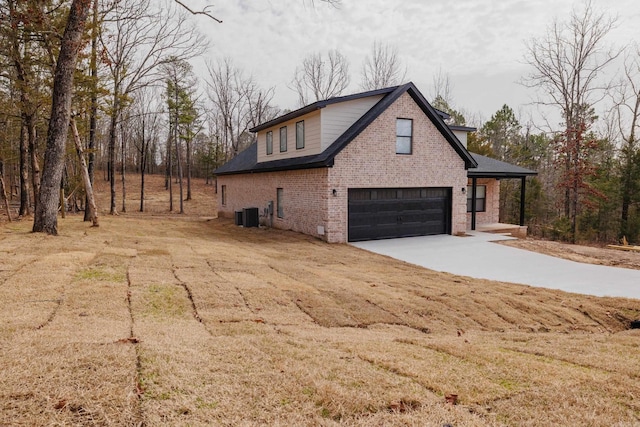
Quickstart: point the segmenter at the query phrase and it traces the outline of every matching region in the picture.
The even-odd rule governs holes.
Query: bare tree
[[[245,86],[244,91],[247,101],[247,106],[249,110],[248,115],[249,120],[248,127],[251,128],[277,117],[280,113],[280,109],[271,104],[275,92],[275,88],[271,87],[265,90],[261,88],[251,79]]]
[[[86,161],[84,155],[84,150],[74,118],[72,116],[71,121],[71,128],[81,168],[81,172],[87,200],[89,206],[84,209],[89,209],[92,226],[97,227],[99,226],[97,212],[97,208],[93,191],[93,189]]]
[[[65,146],[67,138],[70,118],[74,76],[78,54],[82,46],[82,38],[86,22],[91,5],[91,0],[73,0],[62,40],[55,71],[53,91],[51,117],[49,123],[39,204],[37,204],[34,219],[33,231],[57,235],[57,223],[58,195],[64,166]]]
[[[21,122],[19,141],[20,216],[29,215],[29,167],[31,167],[34,196],[34,203],[37,203],[40,181],[40,170],[37,151],[36,136],[37,117],[45,104],[50,102],[46,94],[46,81],[53,72],[54,61],[51,59],[48,47],[49,38],[60,33],[51,22],[59,12],[45,2],[6,0],[0,2],[0,36],[3,40],[0,44],[0,56],[6,57],[8,76],[13,83],[12,91],[17,91],[17,105],[20,111]],[[48,5],[52,10],[46,10]]]
[[[7,217],[9,222],[13,221],[12,220],[10,209],[9,202],[7,198],[6,189],[4,178],[4,162],[0,159],[0,198],[2,199]]]
[[[330,50],[325,58],[321,53],[311,54],[304,59],[301,66],[297,67],[290,87],[297,92],[301,106],[317,101],[341,95],[343,91],[347,88],[350,82],[348,59],[337,50]]]
[[[88,157],[88,171],[90,183],[93,185],[94,181],[95,164],[96,131],[98,115],[98,55],[99,11],[99,0],[93,0],[92,11],[91,42],[91,49],[89,66],[91,93],[90,97],[89,118]],[[98,214],[91,211],[93,208],[87,196],[85,206],[84,221],[89,221]]]
[[[171,1],[157,5],[149,0],[142,0],[134,2],[118,2],[105,20],[107,26],[102,36],[106,59],[111,79],[111,96],[109,138],[108,146],[109,154],[109,177],[111,185],[111,197],[110,214],[116,214],[115,171],[116,131],[122,110],[132,94],[143,86],[158,83],[162,78],[161,65],[173,60],[187,60],[203,53],[205,49],[205,42],[194,26],[187,21],[186,16],[178,11]]]
[[[231,155],[235,156],[243,148],[243,144],[249,128],[268,120],[276,116],[279,111],[270,105],[274,90],[271,88],[265,91],[258,87],[252,77],[245,77],[243,71],[234,66],[230,58],[225,58],[224,60],[207,64],[209,76],[206,80],[208,96],[214,106],[219,140],[231,151]]]
[[[539,89],[544,93],[539,103],[556,108],[560,111],[564,121],[564,129],[556,140],[558,158],[563,163],[564,175],[558,184],[564,191],[564,216],[570,219],[572,241],[576,238],[576,222],[582,194],[590,188],[585,179],[590,172],[588,151],[594,144],[586,137],[594,119],[593,108],[606,94],[610,84],[600,81],[600,77],[607,66],[618,56],[620,52],[606,46],[604,40],[615,24],[615,19],[594,10],[589,0],[581,11],[574,9],[568,21],[564,22],[554,21],[544,37],[532,40],[527,46],[526,62],[535,70],[522,82],[527,86]]]
[[[440,66],[432,78],[432,85],[430,97],[433,101],[434,100],[439,97],[443,103],[450,106],[454,105],[453,92],[453,85],[451,82],[450,75],[444,71]]]
[[[372,48],[371,56],[365,57],[362,68],[362,77],[361,88],[364,90],[372,90],[379,89],[400,84],[405,80],[407,71],[405,66],[403,67],[398,56],[398,52],[397,48],[377,41],[375,41]]]
[[[640,132],[640,45],[635,44],[631,52],[626,56],[623,81],[614,95],[614,102],[616,106],[616,129],[622,141],[620,149],[621,207],[621,214],[620,237],[626,236],[628,239],[633,234],[629,223],[630,211],[634,202],[640,204],[640,198],[638,194],[640,190],[640,145],[638,139]]]
[[[133,106],[133,116],[130,123],[133,129],[133,144],[137,152],[138,162],[138,166],[140,173],[140,204],[139,211],[144,213],[145,185],[145,177],[151,162],[155,161],[151,156],[152,152],[151,148],[158,141],[161,116],[160,113],[161,110],[160,103],[151,87],[146,87],[137,92],[136,99]]]

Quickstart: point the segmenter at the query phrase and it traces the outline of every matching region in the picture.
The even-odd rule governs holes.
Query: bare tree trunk
[[[175,141],[176,145],[176,150],[177,166],[178,170],[177,171],[179,184],[180,200],[180,209],[179,213],[182,214],[184,213],[184,209],[183,184],[183,176],[182,163],[180,146],[181,144],[177,137]]]
[[[4,204],[5,209],[8,220],[10,222],[12,221],[8,199],[6,193],[5,183],[3,177],[4,173],[3,172],[4,165],[1,161],[0,164],[0,197],[2,197]]]
[[[19,172],[20,182],[20,200],[19,217],[29,216],[30,213],[29,208],[29,180],[28,167],[29,163],[28,159],[29,155],[28,150],[28,135],[26,123],[26,116],[23,115],[20,132],[20,143],[19,152],[20,150],[19,162],[20,174]]]
[[[139,211],[144,213],[144,205],[145,183],[145,175],[147,163],[147,157],[148,147],[146,141],[145,117],[144,114],[142,118],[141,137],[141,145],[142,149],[140,151],[140,172],[141,176],[140,189],[140,207]]]
[[[59,203],[60,207],[61,215],[63,219],[66,218],[66,211],[65,194],[64,185],[63,181],[61,181],[59,193],[59,199],[60,197]]]
[[[113,97],[113,110],[111,113],[111,117],[109,133],[108,154],[109,162],[108,169],[108,173],[110,181],[110,215],[117,215],[116,204],[115,174],[115,155],[116,133],[117,119],[119,107],[118,95],[117,90]]]
[[[89,128],[89,134],[88,147],[89,151],[88,158],[88,172],[91,184],[94,182],[95,158],[95,139],[97,119],[97,53],[98,31],[98,0],[93,0],[92,21],[93,27],[92,29],[90,66],[91,82],[91,90]],[[87,197],[85,208],[84,221],[89,221],[93,216],[91,205]]]
[[[144,208],[145,186],[145,176],[147,159],[146,158],[146,153],[143,152],[141,155],[140,170],[141,174],[140,197],[140,212],[144,212]],[[144,136],[144,132],[143,130],[143,134]]]
[[[186,140],[186,162],[187,184],[187,195],[186,200],[188,201],[192,199],[191,190],[191,180],[192,170],[191,165],[192,161],[191,157],[191,140]]]
[[[178,102],[178,86],[176,85],[174,92],[176,107],[174,121],[173,134],[173,138],[175,146],[176,157],[177,163],[177,176],[179,183],[180,205],[180,209],[179,213],[182,214],[184,213],[183,206],[183,194],[182,171],[182,167],[179,137],[178,125],[179,121]]]
[[[86,21],[91,4],[90,0],[73,0],[71,5],[66,27],[63,35],[55,72],[53,90],[51,116],[49,122],[42,180],[42,185],[40,191],[40,198],[34,218],[33,231],[57,235],[57,214],[58,202],[57,197],[63,173],[65,150],[65,144],[67,139],[73,90],[74,73],[78,54],[82,44],[82,37]]]
[[[121,155],[122,159],[121,177],[122,185],[122,212],[126,212],[126,139],[124,131],[121,126],[121,151],[122,151]]]
[[[31,165],[32,181],[33,190],[34,212],[37,208],[37,204],[39,199],[40,187],[40,167],[38,159],[38,154],[36,136],[36,125],[35,116],[32,114],[27,122],[27,127],[29,143],[29,148]]]
[[[85,209],[85,212],[89,211],[91,214],[91,218],[92,226],[97,227],[99,226],[98,221],[96,204],[91,182],[86,162],[84,157],[84,153],[82,145],[75,121],[72,117],[71,122],[71,127],[78,156],[80,162],[87,201],[88,203]]]
[[[169,205],[170,205],[169,210],[171,213],[173,210],[173,198],[172,175],[172,160],[171,149],[173,134],[172,136],[171,131],[167,142],[167,159],[166,178],[165,176],[166,181],[165,183],[169,191],[170,198]]]

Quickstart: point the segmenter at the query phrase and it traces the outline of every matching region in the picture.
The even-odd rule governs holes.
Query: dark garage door
[[[348,198],[348,241],[356,241],[450,233],[451,190],[447,188],[397,188],[393,189],[349,189]]]

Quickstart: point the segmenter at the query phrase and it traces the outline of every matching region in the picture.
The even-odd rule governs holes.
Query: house
[[[217,176],[219,217],[232,217],[235,212],[252,206],[259,209],[261,223],[277,228],[293,230],[318,237],[329,242],[340,242],[436,234],[459,234],[484,222],[498,222],[499,188],[496,178],[525,178],[535,172],[470,153],[466,148],[466,135],[472,128],[449,126],[445,123],[446,114],[433,108],[412,82],[404,85],[319,101],[250,129],[258,135],[252,145],[215,171]]]

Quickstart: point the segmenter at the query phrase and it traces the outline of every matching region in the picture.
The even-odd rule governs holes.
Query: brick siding
[[[326,190],[327,169],[318,169],[234,175],[225,175],[218,177],[218,202],[219,210],[218,215],[224,217],[233,217],[235,211],[250,207],[259,207],[261,225],[272,226],[276,228],[295,231],[324,238],[318,231],[318,226],[325,226],[326,222],[327,200],[329,196]],[[283,188],[283,218],[277,218],[277,188]],[[226,205],[221,205],[222,185],[226,185]],[[270,201],[274,203],[272,217],[265,211]]]
[[[462,193],[462,188],[466,188],[467,179],[463,161],[414,101],[409,94],[405,93],[388,108],[341,152],[336,157],[334,167],[329,170],[329,187],[337,189],[337,196],[329,198],[329,215],[328,242],[344,242],[347,238],[347,216],[348,188],[443,187],[452,188],[452,233],[464,232],[466,228],[466,195]],[[412,154],[408,155],[396,154],[396,118],[408,118],[413,120]]]
[[[486,207],[485,212],[476,212],[476,225],[487,224],[492,224],[499,223],[500,187],[500,181],[492,178],[480,179],[477,179],[477,186],[486,185]],[[467,228],[471,230],[471,213],[467,213]],[[470,178],[467,185],[472,186],[472,180]]]
[[[464,232],[467,226],[466,205],[466,196],[461,190],[468,184],[464,162],[426,116],[409,94],[405,93],[397,100],[344,149],[336,156],[333,168],[235,175],[225,175],[218,177],[218,203],[220,216],[233,217],[233,211],[248,207],[260,207],[261,222],[269,225],[270,218],[262,214],[268,202],[274,201],[273,227],[288,229],[319,237],[331,243],[346,242],[348,222],[348,188],[443,187],[452,189],[452,234]],[[413,118],[412,155],[396,155],[396,118]],[[284,219],[276,218],[276,188],[284,188]],[[226,206],[221,205],[221,185],[226,185]],[[324,227],[324,236],[318,233],[318,226]]]

